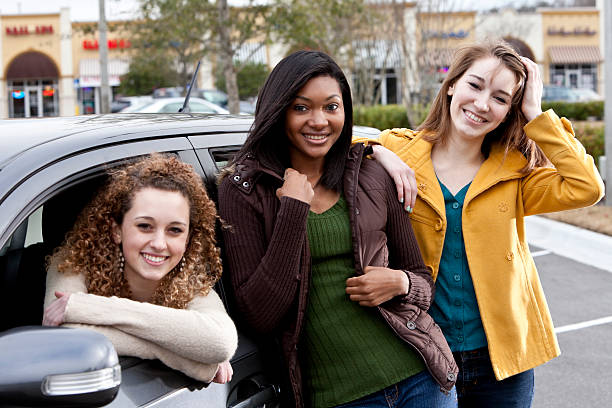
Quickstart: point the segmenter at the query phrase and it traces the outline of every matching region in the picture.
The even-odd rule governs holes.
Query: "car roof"
[[[98,145],[111,144],[126,140],[181,135],[210,133],[247,132],[252,122],[253,117],[244,115],[190,114],[181,113],[173,114],[120,113],[116,114],[30,119],[0,120],[0,172],[28,151],[39,148],[43,149],[51,144],[61,142],[67,149],[67,153],[93,148]]]

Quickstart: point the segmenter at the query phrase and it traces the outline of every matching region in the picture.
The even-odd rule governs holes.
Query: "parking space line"
[[[588,321],[583,322],[559,327],[554,329],[557,334],[565,332],[577,330],[589,327],[610,323],[612,323],[612,316],[607,316],[609,317],[605,317]]]
[[[541,250],[539,251],[531,252],[532,257],[535,257],[547,255],[552,253],[552,251],[548,250]]]

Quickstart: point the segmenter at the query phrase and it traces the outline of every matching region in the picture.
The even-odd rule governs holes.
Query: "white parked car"
[[[171,97],[169,98],[164,98],[154,99],[149,103],[129,110],[130,113],[178,113],[180,108],[182,108],[184,101],[184,97]],[[201,98],[191,97],[189,101],[190,114],[191,113],[229,114],[228,110]],[[127,109],[121,113],[129,111]]]

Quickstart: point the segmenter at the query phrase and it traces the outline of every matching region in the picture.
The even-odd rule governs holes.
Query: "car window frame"
[[[19,182],[11,193],[0,205],[0,213],[4,214],[0,219],[0,248],[2,248],[20,224],[45,202],[55,195],[79,182],[84,181],[86,177],[93,177],[105,169],[111,168],[113,164],[123,162],[127,159],[157,152],[176,152],[189,160],[199,174],[203,175],[202,170],[197,168],[199,164],[187,137],[182,136],[160,139],[128,141],[120,144],[104,145],[82,152],[76,152],[43,168]]]

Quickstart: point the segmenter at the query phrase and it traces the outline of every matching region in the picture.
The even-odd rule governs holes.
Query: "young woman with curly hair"
[[[199,380],[224,383],[231,379],[232,371],[228,361],[237,347],[237,333],[234,325],[212,287],[221,275],[222,266],[215,238],[216,208],[207,195],[201,179],[190,166],[173,157],[156,154],[111,172],[106,185],[83,211],[61,247],[56,250],[49,262],[43,325],[83,326],[103,333],[113,342],[119,354],[158,360]]]
[[[400,198],[405,197],[405,210],[411,214],[412,224],[425,262],[436,281],[436,295],[430,311],[435,321],[442,329],[459,366],[457,389],[459,407],[530,407],[533,398],[534,382],[533,368],[559,355],[560,351],[538,274],[525,237],[524,216],[582,207],[594,204],[603,196],[604,187],[593,160],[575,136],[569,121],[541,108],[542,83],[536,63],[517,54],[508,43],[500,42],[485,42],[466,46],[457,52],[429,114],[417,131],[406,129],[388,129],[373,141],[374,158],[387,168],[397,182]]]

